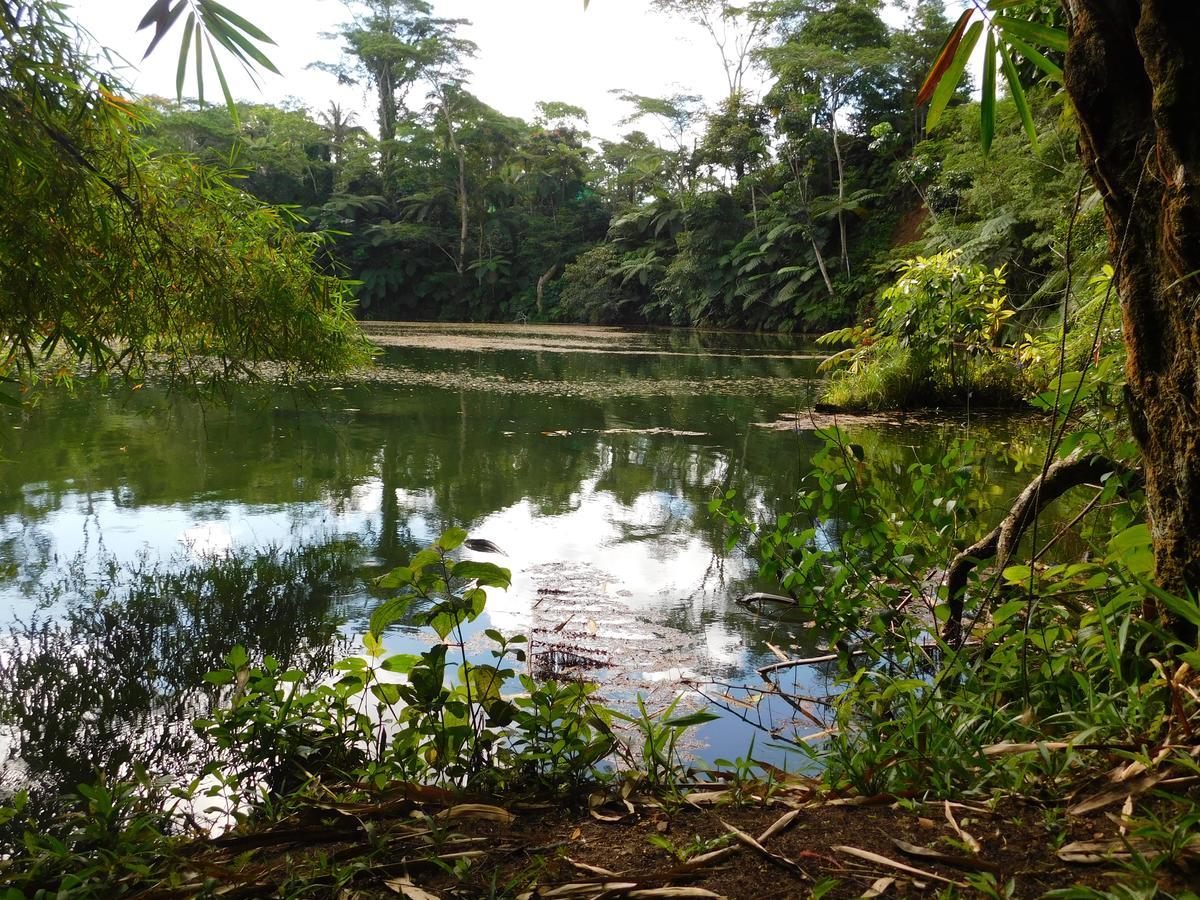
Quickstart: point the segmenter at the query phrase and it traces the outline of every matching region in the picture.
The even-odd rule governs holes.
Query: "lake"
[[[531,635],[537,674],[596,679],[606,700],[626,705],[640,693],[651,709],[662,709],[677,695],[698,706],[698,687],[719,698],[732,685],[759,683],[756,667],[778,660],[774,648],[808,656],[823,649],[818,626],[759,618],[734,601],[750,590],[765,589],[742,550],[726,551],[727,531],[706,504],[732,489],[741,508],[764,520],[786,509],[821,439],[803,413],[812,406],[821,353],[802,337],[570,327],[370,324],[382,351],[378,371],[362,379],[297,388],[245,386],[226,403],[166,395],[152,386],[103,391],[82,381],[74,392],[46,391],[32,408],[5,414],[0,433],[0,607],[11,631],[3,646],[0,757],[5,784],[79,781],[96,769],[116,772],[142,757],[167,772],[192,766],[189,722],[207,703],[199,679],[235,643],[315,668],[352,649],[381,595],[370,579],[401,563],[452,524],[497,544],[515,577],[511,591],[494,593],[468,644],[482,654],[482,627]],[[702,760],[742,756],[757,733],[761,755],[784,758],[746,718],[813,726],[767,700],[756,710],[741,707],[697,732],[689,750]],[[903,461],[933,456],[960,427],[867,422],[850,426],[872,450]],[[1007,461],[1022,454],[1011,429],[1003,426],[992,487],[1004,494],[1023,481]],[[425,645],[425,632],[403,623],[387,634],[387,646],[397,651]],[[815,666],[794,675],[802,693],[828,693],[825,671]]]

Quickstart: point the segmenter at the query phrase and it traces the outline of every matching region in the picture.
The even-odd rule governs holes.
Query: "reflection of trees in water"
[[[334,542],[292,550],[236,554],[181,566],[142,561],[124,566],[109,558],[100,576],[73,567],[45,592],[43,608],[28,621],[13,625],[0,641],[0,724],[13,742],[12,756],[0,769],[10,788],[21,782],[50,791],[90,780],[96,772],[127,774],[136,762],[158,772],[176,774],[197,769],[190,720],[208,709],[203,679],[235,644],[245,645],[253,657],[272,654],[285,666],[317,670],[330,666],[340,651],[331,607],[336,596],[354,578],[359,552],[355,545]]]

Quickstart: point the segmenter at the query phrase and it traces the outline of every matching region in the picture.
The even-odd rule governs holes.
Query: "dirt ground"
[[[267,831],[230,836],[194,846],[191,864],[227,897],[289,896],[437,898],[510,897],[646,898],[663,897],[791,898],[937,895],[1039,897],[1052,890],[1079,885],[1112,888],[1120,869],[1097,845],[1120,848],[1120,818],[1101,811],[1073,819],[1031,800],[1006,800],[992,809],[979,803],[815,801],[792,792],[765,801],[749,796],[730,806],[727,792],[699,791],[688,801],[655,801],[642,796],[614,797],[587,810],[569,809],[557,802],[510,803],[506,809],[482,802],[438,806],[430,788],[393,789],[369,804],[321,805]],[[1164,869],[1162,888],[1179,893],[1192,883],[1188,873]],[[1001,893],[981,890],[979,880],[991,877]],[[142,897],[190,896],[157,889]]]

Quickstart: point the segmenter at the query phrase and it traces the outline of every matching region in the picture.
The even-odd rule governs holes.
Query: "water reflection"
[[[119,742],[141,723],[189,719],[200,677],[236,642],[281,656],[327,658],[336,639],[359,633],[377,600],[368,587],[370,576],[399,564],[453,523],[500,544],[515,578],[512,591],[492,597],[487,624],[541,636],[545,672],[583,671],[605,679],[610,695],[684,690],[686,679],[755,680],[755,667],[775,658],[769,644],[807,653],[821,644],[817,630],[801,622],[781,624],[747,614],[733,599],[758,585],[744,557],[725,553],[725,527],[706,510],[712,497],[734,489],[741,507],[761,519],[785,510],[820,441],[812,432],[754,428],[804,404],[794,382],[812,374],[814,363],[796,339],[653,332],[622,336],[638,353],[393,348],[389,361],[434,376],[438,388],[381,382],[311,390],[245,389],[227,406],[206,406],[154,392],[50,394],[34,409],[8,415],[0,436],[0,553],[0,609],[35,625],[21,643],[10,645],[2,675],[15,699],[2,710],[31,769],[75,774],[95,765],[128,762],[145,748]],[[82,585],[99,585],[110,559],[120,568],[142,558],[177,574],[200,557],[271,546],[297,550],[347,536],[361,549],[352,579],[305,581],[288,600],[229,581],[226,593],[195,590],[184,599],[164,582],[157,595],[91,604]],[[881,473],[936,452],[942,436],[915,428],[856,433]],[[744,752],[750,733],[732,718],[705,730],[712,756]],[[546,392],[455,389],[482,372],[503,383],[545,383]],[[72,566],[81,587],[55,595],[45,589]],[[748,377],[779,387],[750,394],[727,389]],[[834,516],[821,525],[824,539],[836,543],[839,527]],[[397,649],[414,637],[402,626],[388,640]],[[561,383],[591,385],[577,395],[558,392]],[[689,386],[665,397],[662,384]],[[985,485],[1008,484],[998,474]]]

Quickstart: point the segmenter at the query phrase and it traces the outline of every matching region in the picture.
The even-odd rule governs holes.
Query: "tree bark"
[[[1133,430],[1143,453],[1148,506],[1159,585],[1179,595],[1200,594],[1200,286],[1200,120],[1196,106],[1200,94],[1200,4],[1191,0],[1064,0],[1071,18],[1065,83],[1080,120],[1080,156],[1104,200],[1107,228],[1127,351],[1127,397]]]

